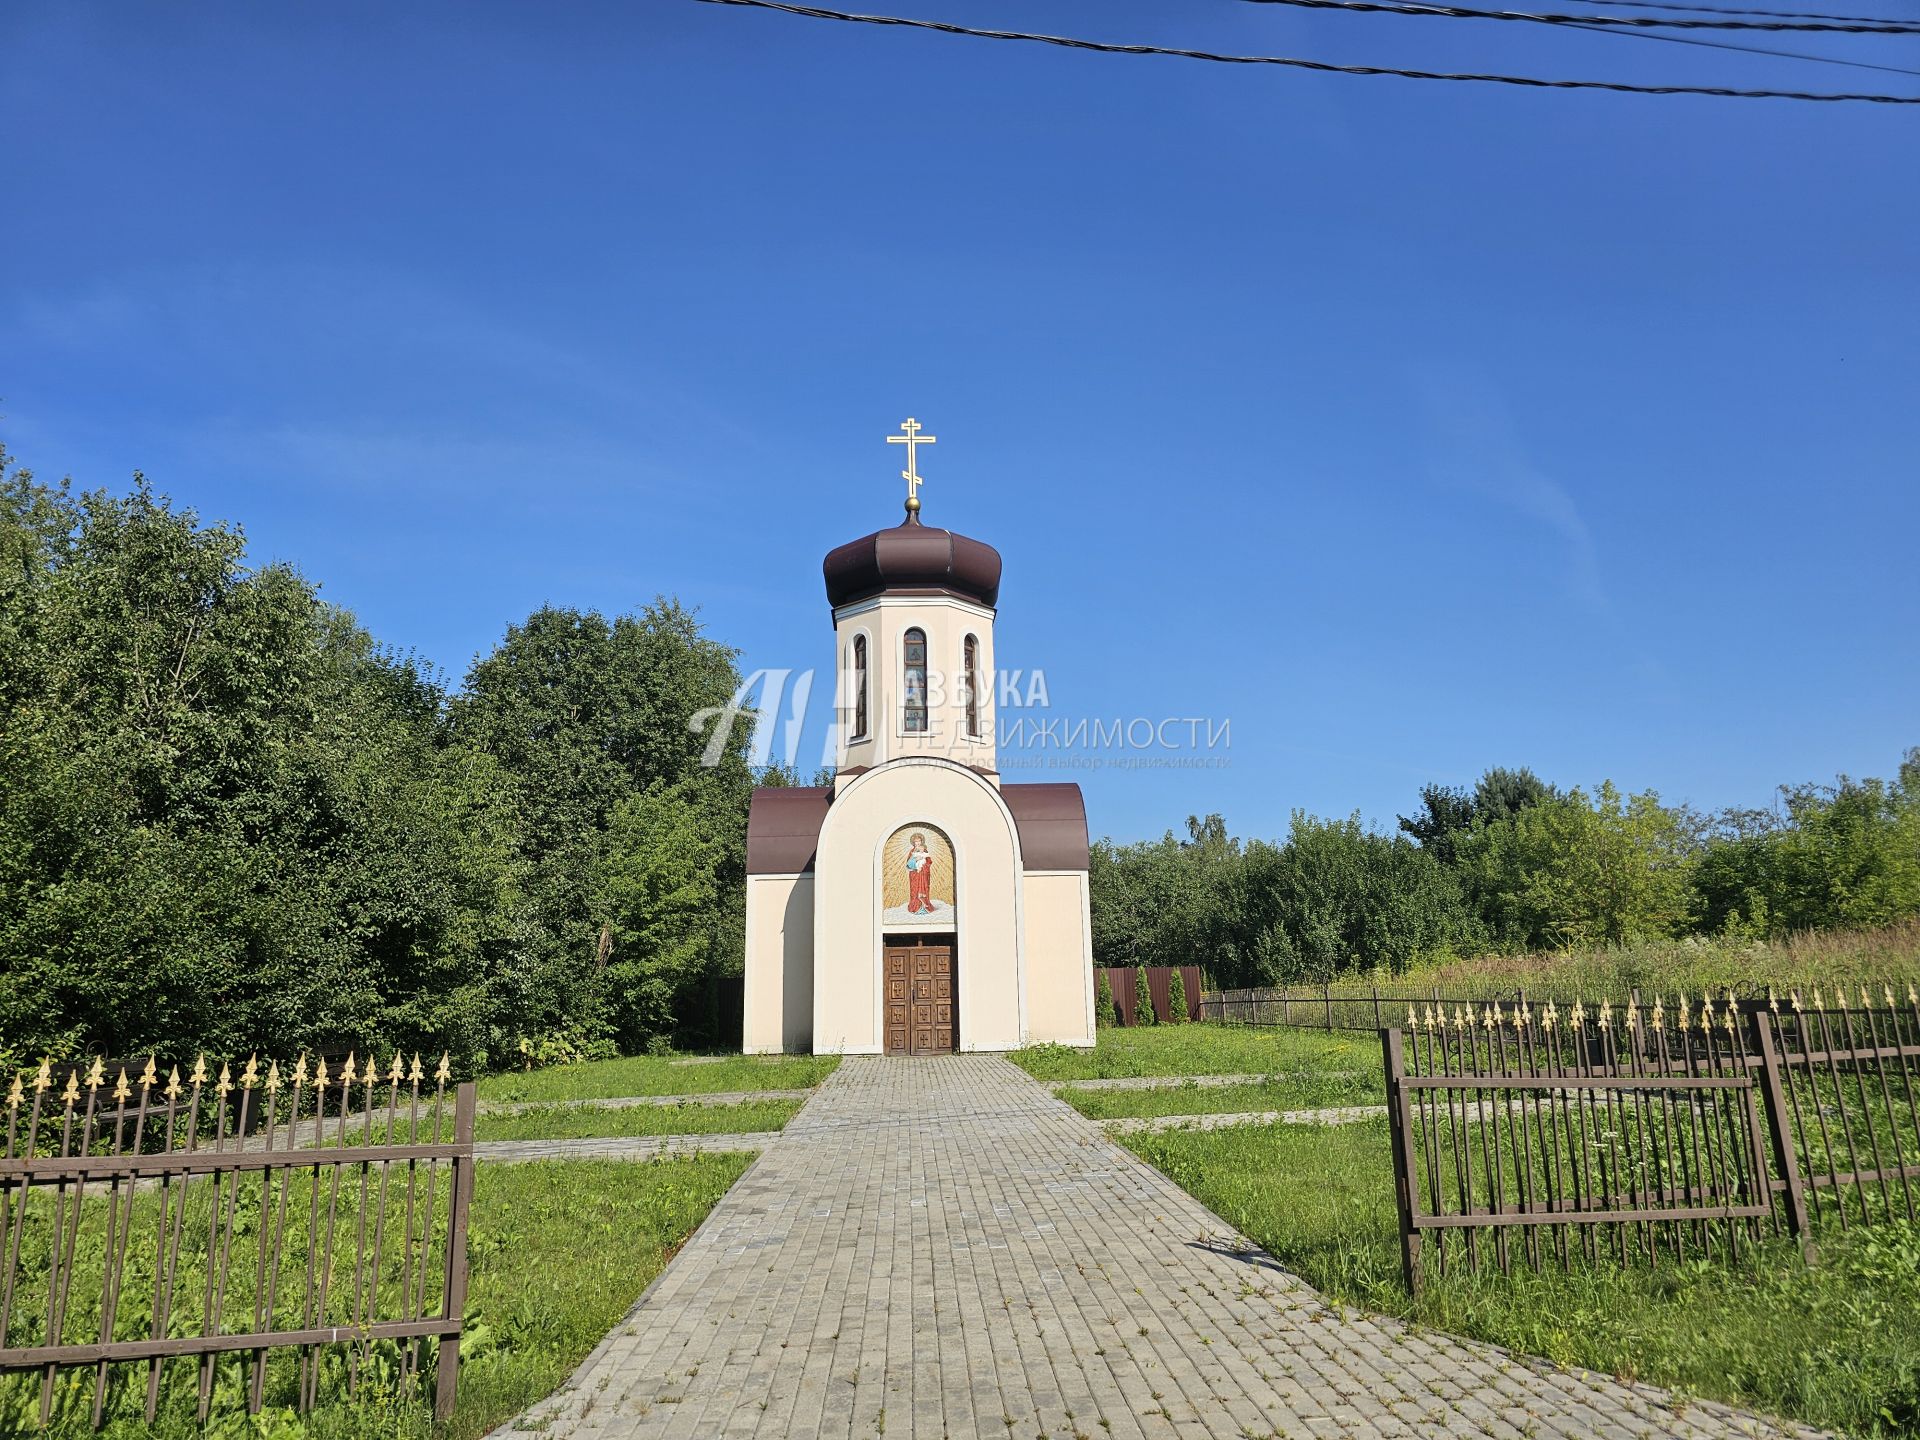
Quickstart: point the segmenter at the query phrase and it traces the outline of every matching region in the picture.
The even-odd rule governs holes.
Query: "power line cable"
[[[1669,35],[1653,32],[1599,28],[1576,24],[1564,28],[1588,30],[1596,34],[1691,45],[1817,63],[1830,64],[1916,77],[1920,77],[1920,70],[1911,69],[1806,52],[1790,51],[1684,36]]]
[[[1499,84],[1527,88],[1600,91],[1653,95],[1693,95],[1718,98],[1780,99],[1820,103],[1853,102],[1920,106],[1920,97],[1867,93],[1826,93],[1765,89],[1741,89],[1714,86],[1648,85],[1613,81],[1556,79],[1488,73],[1453,73],[1380,66],[1350,65],[1292,57],[1216,53],[1193,49],[1095,41],[1049,34],[982,29],[923,19],[845,12],[775,0],[699,0],[704,3],[768,10],[808,18],[923,30],[967,37],[1036,43],[1096,53],[1169,57],[1238,65],[1271,65],[1324,73]],[[1636,33],[1604,30],[1600,33]]]
[[[1669,4],[1656,0],[1603,0],[1611,8],[1631,8],[1735,16],[1750,16],[1821,21],[1839,21],[1878,25],[1899,25],[1909,23],[1900,17],[1874,17],[1835,15],[1819,12],[1784,12],[1776,10],[1675,3]]]
[[[1853,34],[1920,35],[1920,26],[1893,22],[1883,25],[1778,21],[1675,19],[1630,16],[1588,15],[1492,10],[1435,3],[1393,3],[1389,0],[1244,0],[1248,3],[1337,11],[1576,25],[1591,28],[1750,30],[1777,32],[1827,32]]]

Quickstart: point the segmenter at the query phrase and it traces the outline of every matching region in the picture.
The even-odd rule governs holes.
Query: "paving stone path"
[[[562,1437],[908,1437],[912,1440],[1131,1440],[1135,1437],[1563,1437],[1567,1440],[1810,1434],[1711,1404],[1681,1403],[1657,1389],[1545,1366],[1484,1346],[1337,1309],[1015,1067],[996,1056],[920,1060],[847,1059],[734,1186],[635,1308],[560,1392],[512,1424]]]

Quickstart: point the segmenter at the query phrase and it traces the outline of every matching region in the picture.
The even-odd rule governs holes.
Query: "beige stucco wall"
[[[748,877],[746,897],[743,1044],[744,1053],[810,1052],[813,1016],[814,876],[757,875]]]
[[[1091,1000],[1092,980],[1087,878],[1085,871],[1029,872],[1024,878],[1025,956],[1028,991],[1027,1024],[1029,1043],[1051,1042],[1090,1047],[1095,1039]]]
[[[819,1053],[881,1053],[883,1049],[881,1000],[880,846],[898,827],[916,822],[937,827],[949,837],[955,853],[960,1049],[1007,1050],[1023,1043],[1024,978],[1021,947],[1023,891],[1017,831],[996,787],[974,771],[947,760],[914,757],[855,777],[844,784],[827,814],[815,857],[813,1047]]]
[[[883,596],[836,610],[836,698],[842,723],[841,768],[873,767],[904,756],[936,756],[990,771],[997,770],[994,705],[993,611],[955,598]],[[929,728],[924,734],[903,731],[903,636],[912,626],[924,630],[928,640]],[[855,743],[847,739],[853,721],[851,672],[854,636],[863,633],[868,637],[869,671],[868,738]],[[968,734],[961,681],[964,639],[971,633],[979,642],[980,700],[978,737]]]

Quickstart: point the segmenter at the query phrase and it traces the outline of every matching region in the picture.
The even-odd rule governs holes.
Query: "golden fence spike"
[[[1910,1004],[1920,1005],[1920,991],[1916,991],[1916,988],[1913,982],[1909,982],[1907,986],[1907,996]]]
[[[1859,990],[1861,1009],[1870,1011],[1871,1003],[1866,987],[1861,983]]]
[[[197,1057],[192,1071],[189,1077],[190,1081],[196,1086],[204,1084],[208,1076],[204,1053]]]
[[[420,1055],[416,1050],[412,1057],[408,1078],[411,1083],[418,1084],[424,1077]]]
[[[1656,1031],[1663,1029],[1665,1021],[1665,1011],[1663,997],[1657,996],[1651,1012],[1651,1024]]]
[[[1883,985],[1883,992],[1886,1003],[1890,1011],[1894,1010],[1896,1005],[1896,1001],[1890,985]]]
[[[69,1070],[66,1085],[62,1097],[69,1109],[77,1102],[79,1090],[77,1070]]]
[[[448,1052],[443,1051],[443,1055],[435,1072],[435,1078],[437,1082],[443,1083],[451,1076],[450,1063],[450,1056]]]
[[[388,1078],[391,1085],[397,1087],[404,1078],[404,1069],[401,1052],[396,1049]]]
[[[265,1080],[264,1087],[270,1096],[275,1095],[282,1085],[282,1081],[279,1066],[277,1060],[271,1060]]]
[[[298,1086],[303,1086],[308,1082],[309,1076],[306,1055],[304,1051],[298,1057],[293,1076],[293,1082]]]
[[[1825,1010],[1825,1006],[1820,987],[1816,984],[1813,988],[1811,994],[1812,1008],[1817,1011]]]
[[[1542,1021],[1543,1027],[1549,1034],[1554,1030],[1557,1019],[1557,1008],[1555,1003],[1551,998],[1542,1013]]]
[[[8,1102],[9,1106],[17,1109],[24,1101],[24,1090],[20,1074],[16,1072],[12,1079],[8,1094]]]
[[[355,1074],[355,1054],[351,1049],[345,1061],[342,1073],[342,1084],[343,1090],[354,1082]]]
[[[1407,1028],[1411,1031],[1417,1031],[1419,1027],[1419,1018],[1415,1006],[1409,1002],[1407,1014]]]
[[[1790,989],[1789,996],[1790,1006],[1797,1014],[1803,1012],[1803,1003],[1797,988]]]
[[[1603,997],[1598,1014],[1598,1022],[1601,1027],[1610,1031],[1613,1027],[1614,1018],[1610,999]]]
[[[1731,1007],[1723,1009],[1722,1026],[1730,1036],[1734,1034],[1736,1027],[1736,1010]]]
[[[241,1074],[239,1082],[243,1089],[251,1089],[258,1083],[259,1075],[257,1060],[257,1053],[251,1055]]]
[[[1767,998],[1768,1010],[1777,1015],[1779,1011],[1779,1002],[1774,987],[1770,984],[1767,988]]]
[[[140,1076],[139,1081],[143,1088],[150,1088],[157,1083],[158,1076],[155,1057],[151,1053]]]
[[[34,1089],[38,1092],[43,1092],[51,1087],[52,1083],[50,1058],[43,1058],[35,1078]]]
[[[168,1082],[164,1092],[170,1100],[176,1100],[183,1093],[183,1086],[177,1064],[170,1068]]]
[[[112,1094],[114,1099],[123,1106],[131,1094],[131,1088],[128,1081],[125,1067],[120,1067]]]
[[[316,1089],[323,1091],[329,1082],[329,1077],[325,1057],[321,1056],[317,1061],[313,1075],[313,1082]]]
[[[1582,999],[1576,999],[1570,1018],[1573,1026],[1577,1029],[1583,1027],[1586,1021],[1587,1013]]]
[[[233,1082],[230,1066],[227,1062],[223,1060],[215,1086],[216,1094],[223,1097],[231,1090]]]
[[[104,1062],[101,1057],[96,1056],[86,1072],[86,1082],[89,1088],[96,1089],[104,1082],[105,1074]]]
[[[1839,1008],[1844,1012],[1850,1009],[1845,989],[1843,984],[1835,986],[1836,997]]]

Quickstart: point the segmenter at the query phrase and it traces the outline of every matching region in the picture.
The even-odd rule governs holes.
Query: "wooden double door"
[[[954,947],[951,937],[884,945],[885,1050],[888,1055],[929,1055],[951,1053],[957,1049],[957,981]]]

